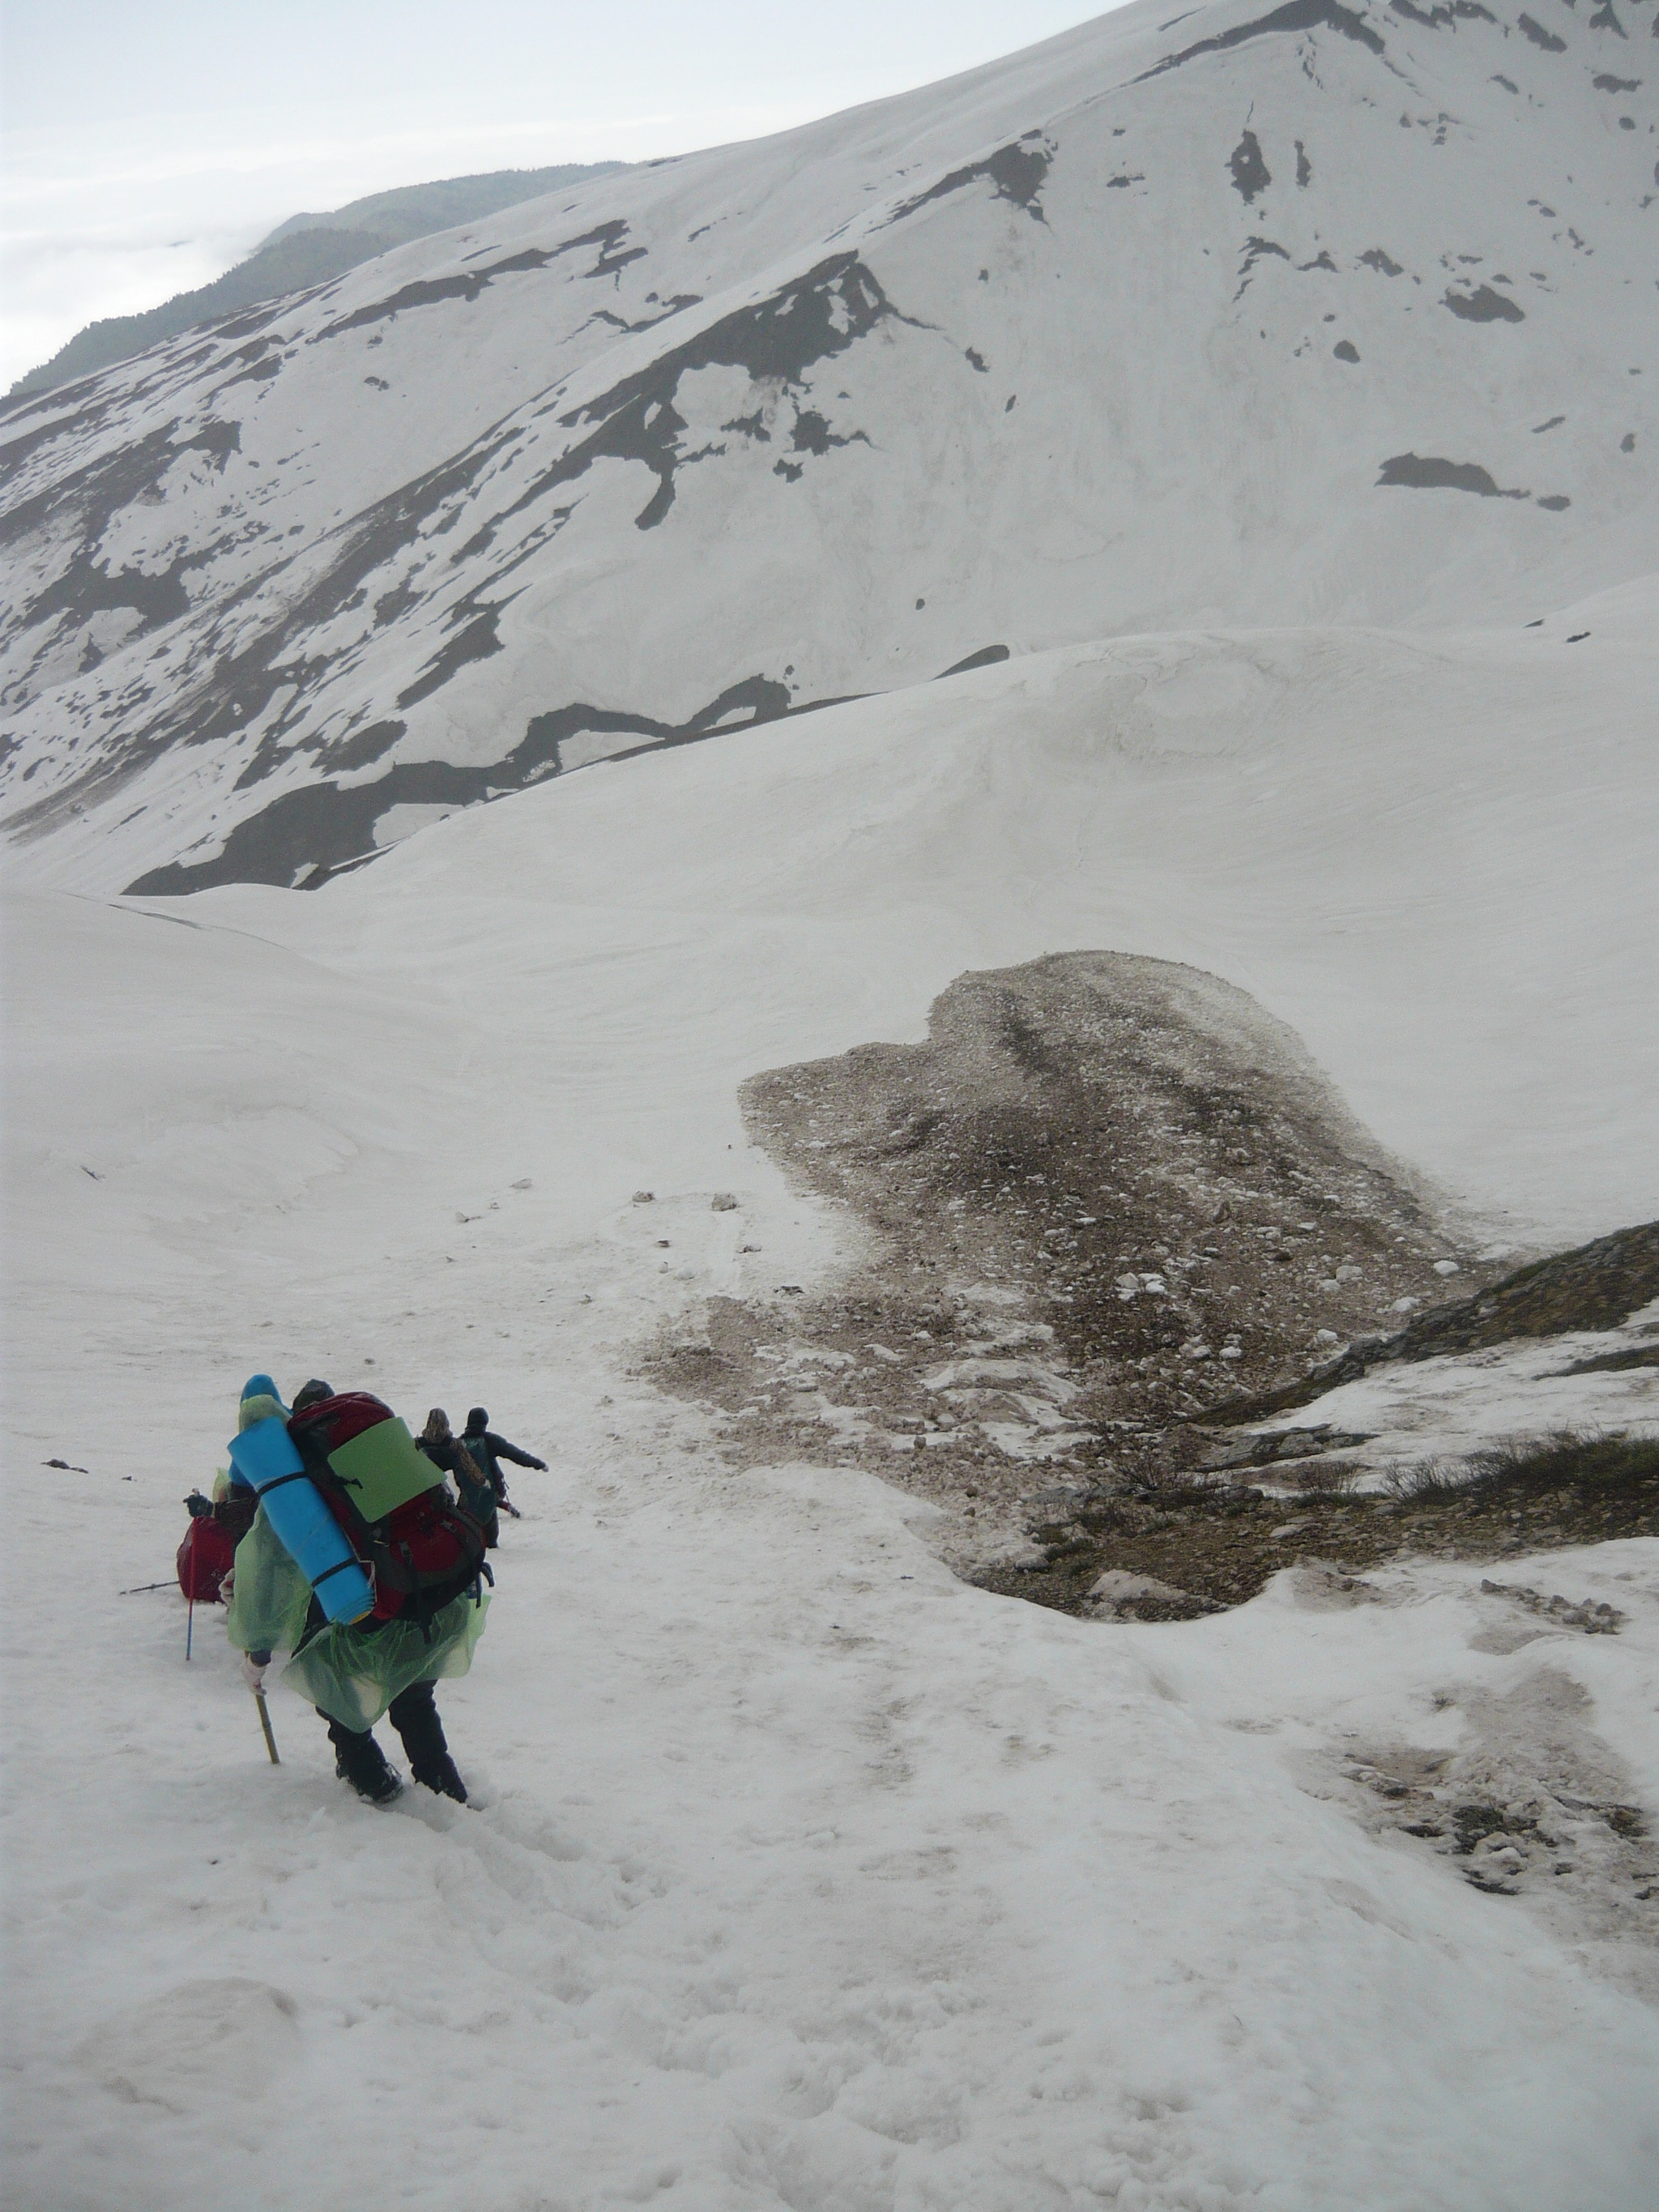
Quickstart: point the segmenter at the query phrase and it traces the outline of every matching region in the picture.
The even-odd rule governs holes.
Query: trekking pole
[[[185,1659],[188,1663],[191,1657],[194,1607],[200,1573],[195,1540],[198,1528],[197,1517],[192,1514],[189,1539],[189,1579],[185,1592],[187,1598],[187,1626]]]
[[[177,1577],[171,1577],[164,1580],[144,1585],[135,1586],[121,1590],[117,1594],[127,1595],[173,1588],[176,1586]]]
[[[264,1692],[255,1692],[255,1699],[270,1761],[273,1765],[280,1765]]]

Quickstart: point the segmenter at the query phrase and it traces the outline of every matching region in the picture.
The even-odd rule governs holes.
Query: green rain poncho
[[[417,1682],[465,1674],[486,1620],[489,1594],[463,1593],[432,1616],[426,1636],[413,1622],[320,1626],[307,1638],[307,1622],[312,1618],[310,1586],[271,1528],[262,1507],[237,1549],[226,1628],[232,1644],[245,1651],[293,1653],[280,1678],[331,1717],[358,1732],[371,1728],[400,1692]],[[257,1397],[243,1401],[240,1427],[283,1410],[274,1398]]]

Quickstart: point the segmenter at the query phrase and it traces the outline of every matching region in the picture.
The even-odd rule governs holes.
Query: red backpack
[[[375,1595],[372,1620],[413,1620],[429,1640],[432,1617],[469,1588],[480,1595],[482,1583],[494,1577],[484,1561],[485,1534],[478,1520],[450,1497],[435,1467],[419,1452],[404,1423],[381,1401],[367,1393],[348,1393],[313,1404],[290,1419],[288,1427],[309,1475],[373,1581]]]
[[[233,1565],[235,1547],[229,1534],[205,1512],[192,1519],[176,1555],[176,1566],[180,1587],[186,1597],[205,1603],[220,1600],[222,1582]]]

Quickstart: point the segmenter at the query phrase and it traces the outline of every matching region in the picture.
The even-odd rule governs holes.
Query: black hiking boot
[[[403,1785],[396,1771],[390,1766],[371,1732],[352,1732],[336,1722],[330,1724],[329,1734],[336,1749],[336,1776],[349,1784],[368,1802],[386,1804],[399,1796]]]
[[[423,1680],[410,1686],[392,1701],[387,1714],[404,1744],[416,1782],[463,1805],[468,1802],[467,1792],[449,1753],[442,1725],[435,1708],[433,1684]]]
[[[468,1803],[468,1793],[450,1755],[446,1751],[434,1764],[412,1769],[414,1780],[434,1792],[447,1796],[461,1804]]]

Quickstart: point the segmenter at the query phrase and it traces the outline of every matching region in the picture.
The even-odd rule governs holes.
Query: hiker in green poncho
[[[308,1473],[374,1581],[374,1609],[357,1620],[327,1622],[308,1583],[276,1535],[262,1504],[237,1550],[226,1626],[251,1689],[261,1691],[274,1650],[293,1652],[282,1676],[313,1703],[335,1747],[337,1773],[373,1803],[388,1803],[403,1787],[371,1732],[376,1720],[387,1715],[402,1739],[416,1781],[463,1804],[468,1795],[448,1751],[433,1690],[438,1679],[467,1673],[489,1603],[477,1526],[460,1513],[391,1409],[363,1393],[337,1398],[327,1383],[313,1380],[297,1395],[287,1425]],[[241,1429],[283,1409],[271,1391],[244,1399],[239,1418]]]

